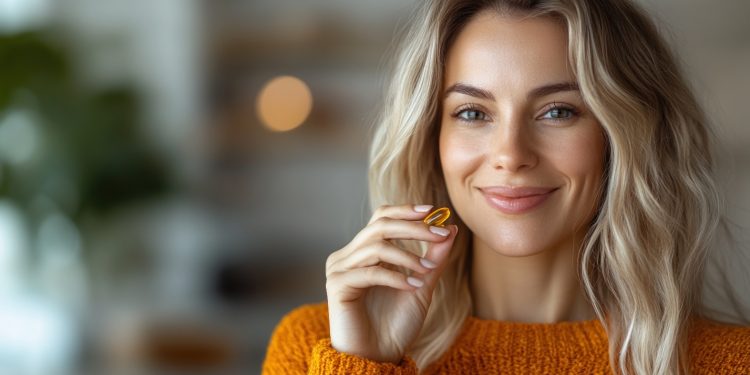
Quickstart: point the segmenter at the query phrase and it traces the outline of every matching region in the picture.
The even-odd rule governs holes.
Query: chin
[[[503,256],[510,257],[519,258],[532,256],[537,255],[545,251],[538,249],[518,248],[510,248],[506,247],[502,248],[497,248],[493,247],[493,250],[498,254]]]
[[[524,236],[512,240],[496,238],[487,243],[489,247],[496,253],[503,256],[514,257],[524,257],[533,256],[544,252],[549,247],[539,243],[536,241],[532,242],[530,237]]]

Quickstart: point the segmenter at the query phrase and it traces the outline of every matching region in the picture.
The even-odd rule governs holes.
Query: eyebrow
[[[444,93],[444,99],[448,97],[451,93],[459,93],[478,98],[494,101],[495,99],[493,94],[486,90],[464,83],[459,82],[449,87]],[[579,86],[573,82],[562,82],[542,86],[535,88],[528,93],[527,97],[529,98],[540,97],[559,92],[570,91],[579,91]]]

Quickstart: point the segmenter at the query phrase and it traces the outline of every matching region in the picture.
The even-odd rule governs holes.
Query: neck
[[[580,242],[573,240],[559,248],[547,250],[533,255],[520,257],[503,255],[488,246],[476,237],[472,243],[472,259],[470,279],[475,317],[483,319],[536,323],[553,323],[563,321],[572,321],[589,320],[596,317],[593,309],[586,299],[584,289],[577,276],[576,257]]]

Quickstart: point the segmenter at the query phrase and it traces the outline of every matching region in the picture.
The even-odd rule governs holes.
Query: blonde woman
[[[712,173],[711,135],[705,118],[663,40],[642,10],[627,0],[472,1],[433,0],[423,6],[403,44],[371,151],[370,179],[372,218],[350,243],[330,255],[326,263],[327,303],[303,306],[286,315],[273,333],[263,367],[264,374],[452,373],[471,374],[508,373],[653,374],[750,373],[750,328],[711,321],[699,311],[701,277],[711,239],[721,220],[721,203]],[[452,225],[435,228],[421,222],[428,212],[444,205],[453,211]]]

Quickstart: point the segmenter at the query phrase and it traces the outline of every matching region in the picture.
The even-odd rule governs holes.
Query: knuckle
[[[378,225],[382,225],[390,221],[391,219],[385,216],[380,216],[382,217],[379,217],[373,222]]]
[[[378,209],[381,212],[386,212],[390,210],[394,206],[390,204],[384,204],[380,206],[379,205]]]
[[[337,250],[328,255],[326,259],[325,266],[326,270],[328,271],[336,261],[337,261],[342,250]]]
[[[369,223],[374,221],[380,217],[387,216],[388,214],[387,206],[381,206],[376,208],[372,211],[372,212],[369,219]]]
[[[386,217],[381,217],[379,218],[373,222],[373,225],[372,225],[375,230],[379,232],[385,230],[388,225],[393,221],[393,219]]]
[[[382,236],[381,234],[384,229],[384,224],[383,218],[379,218],[374,221],[370,223],[360,232],[362,237],[360,242],[370,242],[372,238],[381,238]]]
[[[351,246],[358,246],[356,245],[370,240],[369,239],[377,230],[373,222],[371,222],[359,232],[350,245]]]

